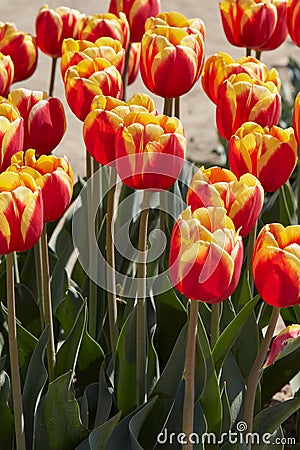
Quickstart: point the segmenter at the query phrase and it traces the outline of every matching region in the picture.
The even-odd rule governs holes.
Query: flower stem
[[[250,292],[253,297],[254,289],[254,283],[252,271],[252,259],[254,247],[256,239],[257,227],[257,220],[249,235],[248,240],[248,246],[247,263],[247,267],[249,275],[249,280]]]
[[[256,52],[256,56],[255,54],[256,59],[260,61],[261,60],[261,56],[262,52],[257,50]]]
[[[6,256],[6,271],[7,293],[8,324],[8,330],[9,348],[11,372],[11,382],[13,402],[14,416],[15,427],[16,447],[17,450],[26,450],[23,409],[22,402],[21,385],[19,369],[18,349],[17,340],[16,318],[14,284],[14,256],[12,252]]]
[[[255,400],[256,392],[259,380],[260,374],[261,369],[266,357],[271,341],[278,319],[280,312],[280,308],[273,307],[272,313],[265,337],[262,342],[261,347],[257,355],[251,370],[248,380],[244,406],[244,420],[247,425],[247,433],[251,433],[253,429],[253,420]],[[247,449],[251,450],[251,439]]]
[[[246,48],[246,57],[252,56],[251,55],[251,48]]]
[[[179,120],[180,118],[180,97],[176,97],[175,100],[175,114],[174,112],[175,118],[176,116]]]
[[[164,101],[163,114],[168,116],[172,116],[173,110],[173,98],[164,98]]]
[[[130,56],[131,44],[130,42],[126,50],[125,57],[125,64],[123,73],[122,77],[123,85],[123,100],[126,101],[127,92],[128,78],[129,60]]]
[[[57,58],[53,56],[52,61],[51,73],[50,80],[49,91],[49,95],[51,96],[53,95],[55,79],[56,69],[57,62]]]
[[[219,337],[220,329],[219,325],[220,317],[220,305],[221,304],[217,303],[216,304],[212,304],[211,311],[211,348],[213,349]]]
[[[109,325],[111,348],[114,362],[115,360],[117,343],[119,332],[118,328],[117,315],[116,285],[115,276],[115,265],[114,242],[113,235],[114,237],[114,222],[115,196],[117,173],[115,166],[111,166],[110,171],[110,182],[108,194],[107,216],[106,221],[106,251],[107,273],[107,289],[108,311]]]
[[[144,403],[146,396],[146,368],[147,346],[147,328],[146,305],[146,299],[147,253],[147,235],[150,198],[151,193],[145,189],[143,196],[142,207],[140,218],[138,250],[138,279],[137,292],[137,311],[136,352],[137,362],[136,366],[137,374],[137,404],[138,406]]]
[[[50,383],[55,379],[55,372],[56,358],[54,336],[53,322],[51,297],[50,278],[49,261],[48,248],[47,235],[46,224],[44,224],[42,234],[40,239],[41,241],[42,278],[43,294],[44,319],[45,323],[45,327],[49,326],[50,333],[49,340],[47,347],[47,355],[49,378]]]
[[[184,376],[185,382],[184,404],[183,409],[183,419],[182,430],[186,437],[187,444],[182,445],[183,450],[193,450],[193,445],[189,438],[193,432],[194,416],[194,385],[195,359],[197,335],[198,315],[198,301],[191,301],[189,319],[187,343],[186,347]]]

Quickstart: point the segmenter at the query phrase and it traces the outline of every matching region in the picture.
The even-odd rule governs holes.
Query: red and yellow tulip
[[[263,368],[270,366],[279,357],[281,353],[288,345],[293,343],[300,335],[300,324],[294,324],[287,327],[280,332],[275,338],[272,342],[268,356]]]
[[[300,147],[300,92],[299,92],[296,97],[295,99],[293,111],[293,117],[292,122],[293,120],[293,126],[295,134],[296,139],[299,147]]]
[[[282,308],[300,304],[300,225],[292,225],[285,228],[282,224],[276,223],[265,225],[258,235],[254,248],[252,264],[253,277],[257,290],[265,302],[273,306]]]
[[[7,95],[14,78],[14,65],[10,56],[8,55],[4,55],[0,52],[0,96],[6,97]]]
[[[19,152],[12,156],[11,165],[8,169],[8,172],[15,173],[32,178],[37,186],[41,189],[44,207],[44,222],[50,222],[59,219],[63,214],[69,205],[72,197],[74,180],[72,169],[68,161],[65,157],[59,158],[52,155],[47,156],[43,155],[36,160],[35,150],[29,149],[25,152]]]
[[[43,91],[34,91],[22,88],[14,90],[9,94],[8,99],[19,110],[20,114],[24,120],[24,142],[23,149],[34,148],[38,155],[45,154],[49,154],[60,142],[63,137],[66,130],[66,119],[63,104],[58,98],[51,97]]]
[[[287,0],[271,0],[277,10],[277,19],[274,31],[273,32],[267,42],[260,46],[256,47],[256,50],[261,52],[264,51],[268,51],[273,50],[279,47],[286,39],[288,34],[287,23]]]
[[[135,80],[138,74],[140,67],[141,48],[141,44],[136,42],[131,44],[129,57],[128,68],[128,78],[127,83],[128,85],[132,84]]]
[[[183,211],[176,221],[173,230],[170,243],[169,272],[172,283],[180,292],[190,299],[203,301],[213,304],[221,302],[230,296],[236,287],[240,276],[243,256],[243,246],[242,239],[235,230],[233,222],[226,214],[226,209],[219,207],[211,207],[207,208],[199,208],[192,213],[190,208]]]
[[[96,95],[105,95],[120,98],[122,97],[123,87],[121,75],[119,71],[104,58],[95,58],[94,60],[90,59],[82,60],[75,66],[70,67],[67,71],[65,77],[65,92],[67,101],[72,111],[79,119],[83,121],[91,109],[92,102]]]
[[[129,43],[130,30],[128,22],[126,16],[122,11],[117,15],[110,13],[100,14],[96,14],[91,16],[87,16],[81,19],[79,23],[78,36],[79,39],[86,40],[94,42],[101,37],[110,37],[122,43],[122,47],[126,49]]]
[[[228,53],[218,52],[208,58],[205,63],[202,74],[202,86],[204,91],[213,103],[217,104],[217,97],[219,88],[225,80],[226,80],[232,75],[242,73],[248,74],[252,78],[264,82],[272,81],[277,87],[279,92],[281,87],[281,82],[277,70],[273,68],[269,70],[265,64],[253,57],[244,57],[234,60]]]
[[[275,30],[277,19],[277,10],[272,1],[250,0],[224,0],[219,2],[219,6],[223,27],[226,37],[231,44],[235,46],[251,48],[255,49],[261,47],[269,41]]]
[[[11,158],[13,154],[23,149],[24,135],[24,130],[23,121],[17,108],[16,108],[8,101],[3,99],[0,103],[0,173],[7,169],[10,164]]]
[[[87,116],[84,122],[83,129],[83,137],[88,152],[99,162],[104,165],[115,163],[116,156],[115,147],[115,140],[117,132],[120,126],[123,125],[124,119],[130,112],[147,112],[151,113],[155,111],[154,103],[148,95],[136,94],[126,102],[110,97],[96,96],[92,104],[92,110]]]
[[[60,57],[62,54],[62,44],[64,39],[70,38],[74,38],[77,36],[78,22],[82,16],[79,11],[68,7],[62,6],[50,9],[48,5],[44,5],[40,9],[35,22],[37,44],[41,51],[50,56],[56,58]]]
[[[145,31],[145,22],[149,17],[158,15],[160,11],[160,0],[110,0],[109,12],[117,15],[121,12],[125,13],[129,24],[130,30],[130,40],[132,43],[136,42],[140,42]]]
[[[125,60],[125,51],[120,42],[109,37],[103,37],[96,40],[95,43],[85,40],[64,39],[62,50],[61,71],[63,80],[65,78],[65,74],[68,68],[79,63],[81,61],[85,59],[103,58],[108,60],[113,65],[122,73],[124,68]]]
[[[4,23],[0,22],[0,51],[5,55],[9,55],[14,63],[14,82],[25,80],[31,76],[36,68],[37,62],[38,52],[35,38],[30,34],[17,30],[16,24],[10,23]]]
[[[199,78],[202,69],[204,58],[204,41],[205,31],[203,23],[200,19],[193,19],[189,20],[181,14],[176,12],[162,13],[155,18],[149,18],[146,22],[145,33],[142,39],[141,50],[141,75],[144,83],[149,90],[155,94],[166,98],[177,97],[182,95],[188,92]]]
[[[7,254],[15,251],[19,252],[28,250],[37,242],[41,235],[44,223],[43,218],[43,204],[41,190],[38,189],[31,176],[6,171],[0,174],[0,254]]]
[[[212,206],[226,208],[226,213],[232,220],[236,228],[242,237],[248,235],[254,226],[262,209],[264,200],[264,191],[258,179],[249,173],[241,176],[239,181],[234,174],[229,170],[218,167],[212,167],[205,170],[203,166],[194,175],[187,193],[186,203],[190,206],[192,211],[202,207],[207,207]]]
[[[237,177],[241,177],[245,173],[251,173],[259,179],[265,191],[272,192],[276,190],[286,182],[294,170],[297,160],[297,143],[295,137],[293,128],[283,129],[277,126],[267,127],[264,128],[256,123],[250,122],[241,126],[230,139],[228,153],[230,167]]]
[[[125,184],[134,189],[148,189],[155,191],[166,189],[172,186],[180,174],[184,160],[186,148],[186,143],[181,122],[176,118],[163,115],[154,115],[147,112],[130,112],[124,119],[124,123],[117,133],[115,145],[116,153],[116,168],[120,177]]]
[[[287,25],[289,34],[294,44],[300,47],[300,5],[298,1],[299,0],[288,0],[287,9]]]
[[[216,114],[216,121],[218,130],[220,134],[224,139],[229,140],[236,130],[246,122],[255,122],[259,124],[263,127],[277,125],[279,121],[281,109],[281,99],[276,85],[272,81],[264,82],[254,79],[247,74],[242,73],[237,75],[231,75],[228,79],[223,82],[218,91]]]

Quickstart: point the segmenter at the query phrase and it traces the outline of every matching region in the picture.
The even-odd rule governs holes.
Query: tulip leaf
[[[226,356],[238,338],[240,334],[248,319],[252,313],[261,296],[257,295],[254,299],[246,304],[239,312],[229,325],[225,329],[220,336],[213,350],[212,354],[217,372],[219,372],[222,366],[224,360]]]
[[[105,423],[109,416],[113,402],[113,396],[111,391],[108,386],[106,378],[105,367],[105,363],[103,362],[100,369],[99,376],[99,390],[97,407],[94,426],[96,427],[100,426]]]
[[[79,407],[80,405],[80,414],[81,420],[84,426],[88,429],[94,428],[95,416],[96,416],[97,406],[99,394],[99,383],[93,383],[88,385],[85,389],[82,397],[78,399]]]
[[[0,373],[0,421],[1,425],[0,438],[0,449],[11,449],[14,439],[14,418],[12,410],[8,407],[8,402],[10,394],[10,381],[8,376],[5,371],[1,370]]]
[[[90,450],[106,450],[106,446],[108,442],[122,415],[120,410],[116,415],[111,418],[100,426],[94,429],[91,433],[88,440]],[[120,441],[120,448],[124,446]]]
[[[243,400],[245,392],[245,384],[244,379],[233,355],[230,351],[224,361],[222,368],[221,377],[220,383],[226,384],[226,391],[228,399],[230,406],[230,413],[232,420],[232,424],[236,423],[238,419],[242,419],[241,415],[243,411]]]
[[[131,441],[131,450],[143,450],[147,448],[153,448],[151,444],[147,440],[147,446],[141,446],[139,442],[139,433],[140,433],[144,423],[146,422],[148,416],[152,411],[158,399],[158,396],[154,396],[146,403],[138,413],[133,416],[129,423],[129,429]]]
[[[280,221],[284,226],[288,226],[297,223],[296,213],[296,205],[295,196],[293,192],[292,188],[288,180],[284,185],[280,187],[279,192],[280,217]]]
[[[74,248],[73,241],[69,234],[66,231],[65,235],[68,242],[61,254],[60,254],[52,271],[51,280],[51,293],[53,310],[55,310],[58,305],[62,301],[69,286],[68,278],[66,270],[66,266],[73,252]]]
[[[43,450],[73,450],[82,441],[87,437],[88,431],[83,425],[80,420],[79,409],[78,403],[76,402],[72,386],[73,373],[69,372],[61,376],[50,383],[47,393],[41,400],[36,413],[36,430],[34,438],[34,449],[37,450],[43,448]]]
[[[22,398],[23,400],[25,427],[26,444],[27,448],[32,448],[34,429],[34,418],[36,409],[40,396],[48,378],[48,374],[44,362],[45,352],[47,344],[49,340],[49,328],[47,327],[43,332],[32,354],[26,376]]]
[[[112,431],[107,443],[105,450],[115,450],[121,448],[127,449],[131,449],[131,442],[129,430],[129,424],[131,420],[143,407],[143,406],[136,409],[122,419],[115,427]],[[107,422],[101,426],[105,428]],[[108,431],[112,430],[110,428]]]
[[[37,337],[41,334],[41,322],[39,309],[31,291],[23,284],[15,284],[15,291],[16,313],[17,317],[25,328],[30,332]]]

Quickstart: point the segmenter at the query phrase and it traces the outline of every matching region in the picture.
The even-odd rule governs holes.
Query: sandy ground
[[[181,107],[181,118],[183,122],[188,143],[188,155],[194,159],[203,161],[210,160],[218,161],[211,151],[217,144],[217,136],[215,124],[215,107],[203,92],[200,81],[198,81],[191,91],[182,98]],[[244,55],[244,49],[231,46],[226,40],[221,23],[217,0],[161,0],[162,11],[175,10],[180,11],[188,17],[200,17],[206,25],[207,35],[205,53],[207,57],[218,51],[226,51],[236,58]],[[55,151],[56,155],[67,155],[74,169],[75,173],[84,174],[85,170],[84,153],[84,145],[81,134],[82,124],[69,109],[64,99],[64,92],[60,73],[57,73],[54,94],[63,100],[66,106],[68,128],[63,140]],[[35,19],[39,9],[44,4],[36,0],[0,0],[0,18],[1,22],[10,21],[14,22],[19,29],[34,34]],[[23,82],[15,84],[14,87],[26,87],[30,89],[48,90],[51,59],[40,52],[37,70],[31,78]],[[289,39],[278,49],[264,54],[262,60],[270,67],[277,66],[284,75],[283,69],[287,62],[290,54],[300,61],[300,49],[296,48]],[[107,11],[108,5],[108,0],[71,0],[59,1],[49,0],[47,4],[51,7],[62,6],[69,6],[87,14],[103,13]],[[139,77],[129,89],[128,95],[138,92],[148,92]],[[157,107],[161,112],[162,104],[161,99],[153,96]]]

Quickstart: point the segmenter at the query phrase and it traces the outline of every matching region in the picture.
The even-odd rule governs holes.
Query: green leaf
[[[89,439],[90,450],[105,450],[108,442],[121,417],[121,410],[117,414],[100,426],[91,432]]]
[[[131,450],[150,450],[154,447],[148,442],[143,444],[143,448],[139,442],[139,435],[143,426],[146,421],[148,416],[152,411],[159,397],[155,396],[147,402],[137,414],[133,416],[129,423],[129,429],[131,440]]]
[[[42,334],[32,354],[28,368],[22,397],[23,401],[25,428],[26,444],[27,448],[32,448],[34,429],[34,419],[35,413],[39,400],[40,396],[48,378],[48,374],[44,364],[44,359],[46,347],[49,340],[49,328],[47,327]]]
[[[103,424],[108,419],[111,409],[113,401],[113,398],[111,390],[109,390],[106,378],[105,367],[105,363],[103,362],[100,369],[99,378],[99,386],[98,401],[94,427],[97,427]]]
[[[25,328],[31,333],[37,337],[41,334],[41,322],[39,309],[31,291],[23,284],[15,284],[15,292],[16,314],[17,317]]]
[[[225,329],[220,336],[213,350],[212,354],[214,362],[217,372],[221,369],[223,361],[230,350],[238,338],[242,330],[261,296],[257,295],[254,299],[246,304],[232,321]]]
[[[222,368],[221,377],[220,383],[226,384],[226,391],[228,399],[230,406],[230,414],[232,419],[232,423],[236,423],[238,419],[242,420],[241,413],[242,413],[243,401],[245,390],[245,384],[244,379],[233,355],[232,352],[229,352],[225,360]]]
[[[36,413],[36,431],[34,441],[34,450],[42,450],[73,450],[82,441],[88,436],[88,430],[82,424],[80,420],[79,407],[76,401],[72,387],[73,374],[69,372],[63,375],[50,383],[47,393],[41,400]]]
[[[297,223],[296,212],[296,206],[295,195],[289,182],[287,181],[284,185],[280,187],[279,192],[280,215],[280,222],[285,226]]]
[[[0,374],[0,422],[1,426],[0,437],[0,448],[4,450],[8,450],[12,448],[14,437],[14,418],[12,410],[8,407],[8,401],[10,393],[10,381],[8,376],[5,371],[1,371]]]

